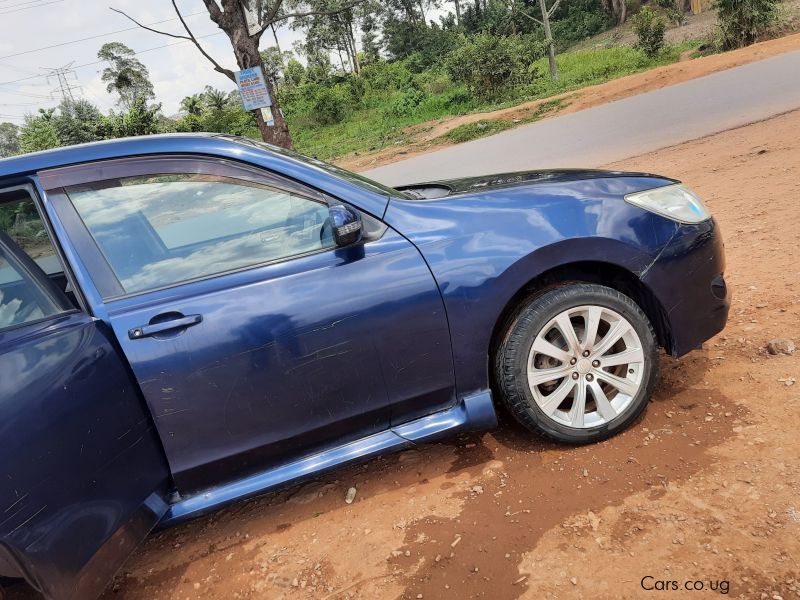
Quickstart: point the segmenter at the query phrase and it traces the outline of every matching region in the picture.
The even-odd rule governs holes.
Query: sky
[[[109,6],[123,10],[144,24],[171,19],[156,26],[174,33],[183,33],[169,0],[0,0],[0,122],[22,123],[25,114],[57,105],[61,98],[56,77],[47,78],[48,70],[73,63],[74,75],[70,79],[74,95],[88,99],[105,112],[116,107],[116,96],[108,93],[100,76],[105,65],[98,64],[97,53],[103,42],[120,41],[141,54],[136,57],[148,68],[158,101],[163,103],[163,114],[172,115],[178,111],[181,98],[202,90],[206,83],[227,91],[235,87],[225,76],[215,72],[210,64],[191,43],[170,38],[139,29],[123,16],[111,11]],[[200,0],[178,0],[178,6],[201,43],[222,66],[237,69],[228,38],[211,21]],[[288,51],[301,34],[285,26],[277,31],[281,48]],[[271,34],[264,34],[262,47],[274,43]],[[41,48],[66,42],[75,42],[46,49]],[[87,37],[95,38],[79,42],[74,41]]]
[[[47,75],[52,69],[73,65],[69,80],[75,98],[82,97],[94,103],[104,112],[116,108],[117,97],[107,92],[101,76],[104,65],[97,60],[97,53],[102,44],[112,41],[122,42],[138,53],[137,58],[147,67],[164,115],[175,115],[179,110],[180,101],[188,95],[202,91],[206,84],[228,91],[236,88],[225,76],[214,71],[211,65],[190,42],[178,40],[143,30],[108,7],[122,10],[145,25],[160,22],[153,27],[178,34],[184,33],[169,0],[0,0],[0,122],[23,123],[25,113],[36,113],[39,108],[55,107],[61,99],[57,77]],[[220,64],[233,70],[237,68],[228,38],[211,22],[201,0],[178,0],[177,4],[199,42]],[[301,38],[302,33],[284,25],[276,29],[281,50],[291,50],[293,42]],[[274,44],[272,35],[268,31],[262,38],[262,48]],[[427,16],[435,20],[443,11],[434,11]]]

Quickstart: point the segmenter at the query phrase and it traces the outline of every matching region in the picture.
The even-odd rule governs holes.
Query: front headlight
[[[682,223],[698,223],[710,218],[711,214],[697,195],[687,186],[683,184],[675,184],[625,195],[626,201],[642,208]]]

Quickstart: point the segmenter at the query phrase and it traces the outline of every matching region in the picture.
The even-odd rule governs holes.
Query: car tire
[[[528,300],[512,320],[496,354],[495,372],[501,401],[518,421],[528,429],[560,442],[575,444],[586,444],[609,438],[624,429],[640,416],[649,401],[657,379],[659,356],[655,333],[646,315],[631,298],[611,288],[595,284],[573,283],[548,290]]]

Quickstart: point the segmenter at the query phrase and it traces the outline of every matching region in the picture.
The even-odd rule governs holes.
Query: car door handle
[[[161,322],[154,323],[133,328],[129,330],[128,334],[130,339],[138,339],[155,335],[167,331],[182,328],[186,328],[198,324],[202,321],[202,315],[196,314],[181,317]]]

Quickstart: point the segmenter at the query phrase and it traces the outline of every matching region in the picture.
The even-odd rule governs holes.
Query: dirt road
[[[665,359],[655,398],[641,421],[619,437],[590,447],[571,448],[537,440],[507,420],[496,430],[423,447],[329,475],[319,481],[242,505],[151,537],[104,596],[106,600],[273,598],[455,598],[630,598],[713,597],[728,589],[728,598],[800,598],[800,442],[800,382],[800,356],[769,356],[763,347],[773,337],[789,337],[800,343],[800,297],[797,249],[800,242],[800,111],[735,130],[625,161],[612,167],[655,171],[683,179],[700,192],[718,218],[727,242],[728,280],[735,294],[729,326],[723,334],[680,360]],[[706,587],[704,591],[647,592],[641,587],[658,587],[661,580]],[[343,502],[350,485],[358,489],[354,504]]]

